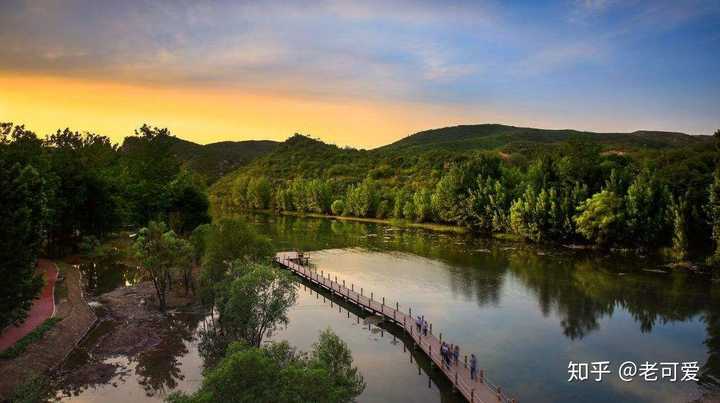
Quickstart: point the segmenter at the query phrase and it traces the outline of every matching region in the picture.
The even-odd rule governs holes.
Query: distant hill
[[[603,145],[607,149],[626,151],[645,149],[660,149],[708,143],[712,142],[712,136],[690,135],[682,133],[655,131],[638,131],[630,133],[598,133],[565,129],[559,130],[528,128],[494,124],[481,124],[477,125],[464,125],[434,129],[418,132],[386,146],[381,147],[375,150],[395,152],[400,151],[406,152],[444,149],[445,150],[495,149],[511,152],[521,150],[529,146],[550,145],[565,141],[572,137],[580,138]]]
[[[221,177],[248,163],[258,157],[274,150],[280,143],[268,140],[226,141],[202,145],[175,137],[170,137],[172,144],[171,148],[181,163],[196,172],[205,176],[210,184]],[[137,137],[127,137],[121,147],[127,149],[132,148],[133,142],[137,141]]]
[[[436,182],[442,174],[451,164],[469,159],[476,153],[495,154],[506,160],[527,161],[537,153],[547,152],[570,139],[580,139],[600,145],[605,153],[618,155],[651,154],[673,149],[679,159],[703,150],[713,141],[712,136],[694,136],[681,133],[650,131],[638,131],[631,133],[596,133],[572,130],[553,130],[517,127],[495,124],[482,124],[450,127],[422,131],[388,145],[369,150],[338,147],[307,136],[296,134],[281,143],[271,145],[256,154],[256,158],[216,181],[210,192],[218,198],[228,197],[236,179],[265,177],[277,183],[297,178],[330,180],[338,189],[369,177],[388,187],[404,186],[410,184],[427,186]],[[191,159],[193,164],[210,165],[218,155],[212,153]],[[223,168],[229,168],[230,164],[223,164]]]
[[[259,157],[241,168],[219,180],[216,187],[233,180],[238,175],[253,177],[264,176],[277,179],[303,178],[327,178],[332,177],[338,180],[354,181],[358,177],[363,177],[372,168],[375,154],[371,151],[361,150],[350,148],[341,148],[300,134],[296,134],[280,143],[268,153]]]

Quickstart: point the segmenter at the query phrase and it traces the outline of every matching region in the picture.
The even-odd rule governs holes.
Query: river
[[[461,355],[475,353],[487,377],[521,402],[638,402],[673,402],[717,399],[720,388],[720,286],[703,276],[665,268],[659,258],[615,255],[546,246],[533,246],[386,225],[322,219],[260,215],[245,217],[259,232],[270,237],[278,249],[305,249],[318,269],[363,288],[364,292],[424,315],[443,339],[461,346]],[[359,402],[446,402],[463,401],[422,355],[412,351],[398,328],[365,320],[363,314],[301,284],[298,302],[289,312],[289,326],[273,333],[269,339],[286,340],[303,350],[309,350],[321,330],[332,327],[351,347],[355,361],[368,385]],[[179,315],[176,321],[183,330],[174,348],[134,362],[116,358],[127,370],[105,383],[77,388],[72,396],[62,395],[63,402],[159,401],[171,390],[193,391],[201,382],[202,360],[197,351],[197,331],[203,320]],[[610,372],[597,382],[591,373],[588,380],[569,382],[569,363],[588,363],[607,361]],[[639,374],[630,382],[621,381],[617,369],[626,360],[636,364],[657,363],[657,381],[644,380]],[[684,373],[677,367],[677,381],[662,378],[660,370],[673,363],[698,362],[697,380],[680,381]],[[99,274],[95,280],[103,289],[112,288]],[[118,287],[128,282],[125,277],[115,275]]]

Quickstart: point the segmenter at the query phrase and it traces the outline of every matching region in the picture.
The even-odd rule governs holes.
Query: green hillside
[[[267,140],[234,141],[226,141],[202,145],[175,137],[169,137],[168,141],[172,142],[171,150],[182,164],[194,171],[203,175],[211,183],[260,156],[272,151],[279,143]],[[131,150],[137,137],[127,137],[121,147],[125,150]]]
[[[435,129],[419,132],[391,144],[377,149],[385,151],[421,151],[431,149],[459,150],[476,149],[499,149],[510,152],[525,149],[530,146],[558,144],[571,138],[579,138],[599,144],[606,148],[622,150],[659,149],[707,143],[712,140],[711,136],[694,136],[682,133],[654,131],[638,131],[630,133],[599,133],[571,130],[555,130],[517,127],[497,124],[481,124],[479,125],[465,125]]]
[[[493,124],[448,127],[419,132],[391,144],[370,150],[359,150],[351,148],[342,148],[302,135],[296,134],[279,144],[270,151],[220,180],[215,189],[221,191],[223,186],[238,177],[266,177],[273,181],[280,181],[298,178],[315,178],[331,180],[342,186],[354,183],[369,177],[391,186],[398,185],[434,183],[448,167],[474,158],[480,154],[499,156],[506,160],[512,160],[515,165],[523,165],[538,155],[555,152],[564,144],[570,141],[596,145],[600,152],[618,155],[631,154],[636,156],[696,148],[701,149],[712,142],[712,136],[695,136],[679,133],[648,131],[639,131],[631,133],[595,133],[570,130],[552,130],[516,127]]]
[[[369,218],[391,218],[418,222],[461,225],[482,233],[508,233],[535,241],[589,242],[637,247],[675,243],[685,245],[688,237],[696,245],[702,245],[709,233],[706,205],[718,151],[711,136],[692,136],[680,133],[641,131],[630,133],[595,133],[567,130],[548,130],[495,125],[476,125],[451,127],[420,132],[389,145],[371,150],[340,148],[309,137],[296,134],[270,151],[220,179],[210,188],[210,201],[215,214],[248,210],[327,214]],[[694,229],[678,240],[670,234],[686,234],[687,228]]]

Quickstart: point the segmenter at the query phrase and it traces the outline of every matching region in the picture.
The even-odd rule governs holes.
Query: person
[[[455,345],[453,353],[454,363],[457,367],[459,360],[460,350],[458,345]]]
[[[473,353],[470,358],[470,369],[471,379],[474,380],[476,379],[477,371],[477,360],[475,354]]]
[[[444,342],[442,342],[441,349],[441,355],[443,363],[445,367],[449,367],[448,362],[448,356],[449,352],[447,344]]]
[[[422,327],[423,335],[426,336],[427,336],[428,330],[428,325],[427,321],[424,321],[423,324],[423,329]]]
[[[416,319],[416,325],[418,333],[422,332],[421,331],[422,324],[422,320],[420,315],[418,315]]]

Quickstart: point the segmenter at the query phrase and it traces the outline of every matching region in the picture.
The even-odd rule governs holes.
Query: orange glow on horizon
[[[255,139],[283,140],[296,132],[307,134],[327,142],[361,148],[372,148],[390,143],[412,133],[430,128],[465,123],[479,119],[468,119],[468,113],[462,109],[395,102],[363,102],[350,99],[337,100],[279,94],[255,93],[234,88],[173,87],[131,85],[102,81],[33,76],[0,75],[0,120],[22,124],[42,136],[64,127],[107,135],[115,142],[119,143],[143,123],[169,128],[178,137],[203,144],[226,140],[235,141]]]

